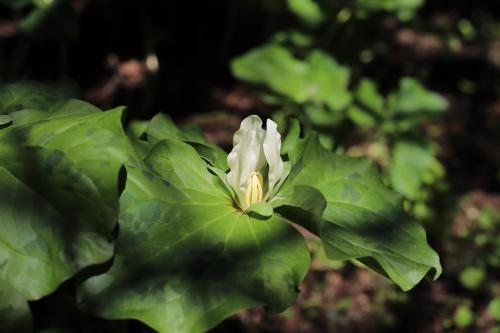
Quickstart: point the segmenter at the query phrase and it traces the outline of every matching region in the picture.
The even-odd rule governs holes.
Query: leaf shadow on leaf
[[[321,236],[325,241],[327,255],[336,260],[356,259],[386,277],[390,278],[400,286],[402,290],[406,291],[412,288],[426,275],[433,276],[434,280],[442,273],[438,255],[429,246],[422,246],[414,237],[418,236],[422,241],[427,242],[423,228],[415,222],[411,222],[405,213],[401,211],[390,218],[398,223],[396,224],[375,214],[361,214],[364,223],[345,224],[341,221],[330,217],[331,221],[323,221],[321,228]],[[344,253],[346,249],[350,253]]]
[[[154,331],[139,321],[134,319],[120,320],[107,320],[82,311],[77,307],[76,298],[76,291],[79,281],[87,277],[105,272],[113,264],[113,259],[105,263],[84,268],[73,278],[62,283],[53,293],[38,300],[29,302],[29,306],[33,315],[35,324],[35,331],[38,332],[46,329],[57,328],[64,332],[97,332],[108,333],[125,332],[152,333]],[[9,331],[5,333],[10,333],[15,331]]]
[[[21,269],[15,269],[21,276],[9,276],[10,281],[29,300],[36,300],[54,291],[61,282],[68,279],[84,267],[93,263],[94,250],[98,257],[110,258],[114,239],[112,231],[101,223],[91,220],[93,204],[87,204],[92,198],[85,198],[85,191],[80,192],[83,175],[73,163],[59,150],[46,150],[42,148],[27,145],[26,133],[22,130],[14,130],[4,136],[0,148],[1,152],[0,165],[2,187],[0,191],[0,211],[12,217],[0,227],[0,240],[7,247],[7,257],[20,255],[28,261],[23,264],[15,262],[15,258],[6,259],[0,266],[0,273],[3,265],[26,266]],[[126,172],[123,167],[118,176],[118,189],[123,190]],[[33,242],[22,244],[17,237],[33,237]],[[33,274],[40,274],[37,279],[40,283],[32,283]],[[14,234],[8,235],[9,225],[17,230]],[[60,171],[67,171],[67,175],[60,176]]]
[[[171,289],[188,300],[216,297],[226,297],[231,304],[224,304],[222,309],[206,309],[209,313],[213,311],[211,316],[206,316],[198,319],[197,327],[211,328],[233,313],[245,308],[263,306],[266,311],[277,312],[285,310],[298,295],[300,291],[298,284],[304,276],[305,270],[300,277],[295,276],[296,272],[291,271],[284,281],[272,281],[282,285],[284,289],[294,288],[286,291],[294,298],[275,294],[276,290],[269,290],[263,281],[266,277],[259,279],[252,277],[255,273],[256,263],[272,251],[274,244],[290,243],[290,237],[300,236],[294,228],[283,228],[282,232],[274,234],[260,241],[260,250],[257,254],[254,247],[249,245],[239,247],[231,250],[231,254],[227,255],[224,243],[219,243],[207,245],[199,242],[199,247],[182,254],[178,259],[174,257],[164,261],[162,266],[158,261],[140,262],[119,258],[115,262],[120,268],[118,275],[114,275],[114,283],[103,292],[90,298],[84,293],[80,293],[79,301],[81,309],[95,313],[106,313],[106,308],[110,306],[116,301],[124,297],[124,292],[132,291],[136,295],[141,295],[144,306],[148,307],[147,298],[151,303],[151,297],[161,304],[171,301],[165,299],[165,289]],[[266,223],[266,221],[254,220],[253,223]]]
[[[290,193],[295,194],[294,187],[286,187],[292,185],[312,185],[321,192],[312,202],[319,202],[323,196],[327,203],[326,209],[313,224],[297,222],[321,238],[327,256],[334,260],[342,260],[357,259],[363,262],[369,267],[388,276],[405,291],[411,289],[430,271],[434,271],[434,280],[440,275],[442,270],[437,253],[429,246],[424,228],[405,213],[402,197],[385,188],[374,165],[367,159],[352,158],[340,155],[330,155],[322,148],[315,134],[305,138],[301,146],[290,154],[291,160],[296,162],[291,174],[295,176],[293,183],[285,184],[285,188],[281,195],[286,197]],[[293,221],[296,216],[300,216],[297,212],[278,208],[278,212]],[[300,196],[291,195],[291,200],[298,207],[305,206]],[[314,197],[313,192],[304,197]]]
[[[74,190],[71,183],[62,183],[55,179],[58,167],[69,167],[68,165],[62,166],[64,153],[55,150],[47,156],[41,154],[38,147],[25,146],[26,139],[24,131],[13,131],[9,143],[16,151],[13,157],[15,165],[7,166],[7,170],[21,182],[32,190],[48,205],[55,209],[58,213],[58,219],[43,219],[46,223],[50,225],[53,231],[59,234],[60,238],[64,240],[64,251],[70,260],[76,259],[77,255],[73,246],[83,230],[88,230],[87,222],[80,216],[89,216],[85,206],[76,204],[73,200],[79,198],[69,198],[73,195],[78,195]],[[13,207],[19,211],[33,208],[29,202],[17,197],[6,195],[16,190],[3,187],[2,192],[3,196],[0,204],[6,207]],[[123,167],[119,177],[119,189],[123,190],[126,172]],[[66,201],[63,196],[52,196],[56,192],[67,192]],[[79,174],[74,174],[74,181],[78,181]]]
[[[127,281],[127,284],[122,284],[115,288],[118,293],[122,287],[135,289],[157,279],[162,276],[182,276],[183,279],[196,286],[204,286],[211,278],[222,279],[226,279],[235,263],[243,263],[255,259],[256,255],[252,246],[247,246],[241,247],[236,251],[232,250],[231,257],[224,255],[224,243],[219,243],[208,247],[195,249],[191,251],[189,255],[184,256],[182,261],[174,260],[167,263],[159,270],[156,262],[129,263],[120,280]],[[283,231],[281,234],[271,237],[263,242],[259,243],[261,248],[266,248],[277,242],[284,242],[289,236],[289,232]],[[255,221],[261,223],[265,223],[265,220]],[[259,253],[260,254],[265,253],[265,250]],[[169,283],[166,280],[162,282]]]

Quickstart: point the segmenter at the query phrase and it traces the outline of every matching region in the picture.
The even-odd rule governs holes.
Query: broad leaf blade
[[[64,81],[56,83],[40,83],[29,81],[23,81],[6,85],[0,89],[0,114],[7,114],[11,112],[27,109],[49,110],[50,109],[59,102],[64,99],[76,97],[78,94],[78,90],[75,85],[75,84],[69,81]]]
[[[62,103],[49,111],[23,110],[10,113],[14,124],[0,131],[0,192],[1,200],[0,247],[0,278],[4,279],[28,299],[33,300],[41,298],[56,289],[60,283],[67,279],[84,267],[109,260],[113,253],[113,243],[111,233],[117,221],[118,212],[119,178],[121,166],[127,158],[127,140],[121,125],[122,109],[104,113],[84,102],[71,101]]]
[[[207,171],[207,166],[192,148],[186,144],[173,141],[163,141],[158,144],[146,159],[146,166],[139,168],[129,166],[127,184],[121,200],[120,235],[117,245],[117,257],[111,270],[105,274],[87,280],[79,291],[81,307],[103,317],[113,319],[135,318],[162,332],[198,332],[207,330],[231,314],[243,308],[265,305],[276,311],[284,310],[297,297],[297,288],[309,265],[309,255],[303,239],[297,231],[284,220],[276,216],[263,220],[255,219],[234,208],[231,199],[217,182],[218,178]],[[193,180],[185,180],[185,171],[192,174]],[[187,162],[195,170],[184,170]]]
[[[366,159],[352,158],[334,155],[322,148],[315,135],[309,135],[291,156],[294,166],[280,196],[286,197],[297,191],[297,186],[311,186],[320,191],[327,203],[323,216],[323,221],[311,229],[311,225],[304,225],[320,236],[330,257],[337,260],[356,258],[360,259],[369,257],[376,261],[376,266],[366,261],[368,265],[376,270],[380,269],[404,290],[410,289],[421,280],[430,269],[434,269],[436,278],[441,271],[438,255],[428,246],[424,229],[417,223],[409,218],[404,212],[401,198],[384,187],[373,164]],[[294,215],[284,215],[294,221]]]
[[[147,140],[150,144],[154,144],[161,140],[170,140],[188,143],[196,149],[200,155],[214,166],[222,170],[227,170],[227,154],[219,147],[208,142],[201,132],[193,129],[181,129],[177,128],[171,119],[166,115],[161,113],[154,116],[144,131],[147,136]]]

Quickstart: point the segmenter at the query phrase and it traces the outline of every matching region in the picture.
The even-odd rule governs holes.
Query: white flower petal
[[[266,133],[265,138],[263,144],[263,150],[267,161],[269,166],[268,177],[268,191],[265,200],[269,197],[275,185],[278,183],[282,176],[283,172],[283,161],[280,154],[281,144],[281,136],[277,129],[277,125],[273,120],[268,119],[266,125]]]
[[[235,190],[240,206],[245,206],[245,200],[246,182],[251,173],[255,171],[259,171],[266,165],[266,158],[263,151],[263,141],[265,136],[265,132],[262,128],[262,120],[257,116],[253,115],[244,119],[241,124],[240,129],[235,133],[233,141],[234,146],[231,152],[228,156],[227,161],[231,171],[227,175],[227,181],[231,187]]]
[[[265,132],[262,126],[262,121],[259,116],[255,115],[251,115],[242,120],[240,126],[240,130],[236,131],[233,137],[233,147],[238,145],[252,130],[256,131],[260,136],[264,136]]]

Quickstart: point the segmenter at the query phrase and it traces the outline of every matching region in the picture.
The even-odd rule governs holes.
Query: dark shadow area
[[[34,328],[37,331],[47,329],[60,329],[65,332],[72,333],[101,332],[105,333],[126,332],[151,333],[155,332],[140,322],[135,320],[129,320],[117,321],[107,320],[84,313],[77,308],[75,298],[76,287],[75,278],[62,283],[57,290],[52,294],[37,301],[30,302],[30,307],[36,324]]]

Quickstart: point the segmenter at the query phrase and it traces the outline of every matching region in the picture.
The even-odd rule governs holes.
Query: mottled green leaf
[[[373,269],[382,273],[390,278],[404,290],[410,289],[421,280],[430,269],[434,269],[436,278],[441,271],[438,255],[428,246],[424,229],[405,214],[401,198],[385,188],[373,164],[366,159],[334,155],[320,146],[316,134],[311,134],[289,155],[294,165],[282,190],[275,199],[286,205],[287,197],[298,197],[299,186],[306,186],[316,188],[326,200],[327,204],[322,216],[323,221],[316,221],[315,225],[303,225],[320,236],[329,257],[336,260],[357,258]],[[296,206],[313,207],[317,211],[318,207],[313,205],[306,198]],[[283,215],[295,222],[294,210],[284,210]],[[314,201],[320,200],[319,194],[309,191],[304,191],[304,196],[314,195]],[[273,204],[279,213],[280,208]],[[306,212],[312,208],[305,208]]]
[[[303,239],[297,231],[278,215],[263,219],[254,218],[238,210],[217,177],[207,170],[208,166],[192,146],[178,141],[164,140],[157,143],[140,168],[129,165],[126,188],[121,199],[120,233],[113,267],[105,274],[91,278],[85,282],[79,292],[80,306],[84,309],[105,318],[114,319],[135,318],[162,332],[199,332],[209,329],[234,312],[249,307],[266,306],[275,311],[284,310],[297,297],[297,286],[303,278],[309,263],[309,255]]]
[[[182,142],[188,143],[196,149],[200,155],[214,166],[224,171],[227,170],[227,154],[219,147],[208,142],[201,132],[195,129],[186,128],[182,129],[177,128],[171,119],[166,114],[158,114],[152,118],[152,119],[143,132],[147,137],[147,141],[151,144],[150,147],[159,141],[164,139],[181,141]]]
[[[27,81],[9,84],[4,86],[0,89],[0,114],[6,114],[17,111],[28,109],[48,110],[56,106],[56,104],[62,100],[78,96],[78,90],[75,86],[75,84],[69,81],[64,81],[57,83],[40,83]]]
[[[27,299],[36,300],[52,292],[64,281],[84,267],[109,260],[113,253],[113,241],[111,235],[118,218],[119,177],[121,167],[127,158],[128,144],[121,122],[123,108],[104,112],[86,103],[78,101],[61,102],[49,111],[41,111],[30,109],[13,112],[8,115],[14,120],[12,125],[0,131],[0,278],[8,283]]]

